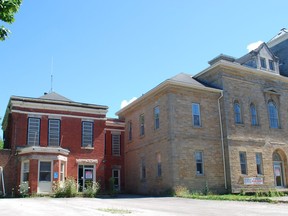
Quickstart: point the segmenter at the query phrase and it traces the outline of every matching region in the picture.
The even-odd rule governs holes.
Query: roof
[[[72,102],[71,100],[55,92],[52,92],[48,93],[44,93],[44,95],[38,98],[50,100],[61,101],[68,101]]]
[[[157,92],[161,91],[164,88],[170,85],[175,85],[177,86],[201,90],[205,91],[216,92],[220,92],[221,90],[214,88],[206,86],[196,80],[195,78],[188,74],[184,73],[180,73],[164,81],[152,89],[147,92],[137,99],[120,110],[116,113],[116,115],[120,115],[124,112],[128,110],[145,99],[150,97]]]
[[[192,86],[201,87],[206,87],[206,86],[195,80],[191,75],[184,73],[180,73],[168,79],[167,80],[167,81],[171,81],[176,82],[188,84]]]

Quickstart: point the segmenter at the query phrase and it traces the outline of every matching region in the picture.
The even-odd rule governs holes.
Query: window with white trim
[[[273,62],[273,60],[269,60],[269,69],[273,71],[275,70],[274,60]]]
[[[83,121],[82,124],[82,147],[93,147],[93,122],[87,121]]]
[[[201,125],[201,119],[200,108],[200,104],[196,103],[192,103],[192,110],[193,126],[195,126],[200,127]]]
[[[201,151],[197,151],[195,152],[196,168],[196,175],[204,175],[204,169],[203,156],[203,152]]]
[[[51,146],[59,146],[60,142],[60,120],[58,119],[49,119],[48,122],[48,145]]]
[[[35,118],[29,117],[28,119],[28,123],[27,140],[27,145],[32,146],[34,146],[39,145],[40,135],[40,118]]]
[[[39,181],[51,181],[51,162],[49,161],[50,162],[44,161],[40,161],[39,174]]]
[[[61,165],[60,170],[60,181],[64,181],[65,179],[65,163],[63,162],[61,162],[61,163],[60,167]]]
[[[25,161],[27,162],[23,162],[22,165],[22,182],[28,182],[29,180],[29,161]]]
[[[112,134],[112,155],[115,156],[120,156],[120,143],[121,137],[119,133],[119,135],[117,134]]]

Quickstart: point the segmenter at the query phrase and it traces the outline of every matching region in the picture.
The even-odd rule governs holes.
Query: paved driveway
[[[150,216],[203,215],[211,215],[215,216],[230,215],[230,216],[234,215],[238,216],[242,215],[249,216],[255,215],[268,216],[274,215],[281,216],[288,216],[288,204],[275,204],[263,203],[241,202],[219,201],[208,201],[188,199],[168,197],[161,198],[155,197],[123,196],[119,198],[99,199],[101,198],[37,198],[15,199],[0,199],[0,216],[50,216],[54,215],[61,216],[89,216],[108,215],[141,216]],[[109,211],[112,209],[116,210],[116,214]],[[120,210],[127,210],[130,212],[120,212]]]

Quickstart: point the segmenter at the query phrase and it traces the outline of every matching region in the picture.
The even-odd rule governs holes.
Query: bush
[[[87,186],[83,192],[83,196],[86,197],[96,197],[96,196],[98,193],[100,189],[100,184],[98,182],[94,182],[92,183],[87,185]]]
[[[55,194],[55,197],[59,198],[60,197],[75,197],[77,193],[77,184],[73,177],[69,177],[61,184],[60,182],[56,182],[54,185],[53,190]]]
[[[18,191],[21,197],[25,197],[29,196],[29,191],[30,187],[29,186],[29,182],[22,182],[19,186],[19,187]]]
[[[174,189],[174,195],[178,197],[185,197],[189,196],[190,192],[189,189],[185,188],[187,187],[181,186],[176,186]]]

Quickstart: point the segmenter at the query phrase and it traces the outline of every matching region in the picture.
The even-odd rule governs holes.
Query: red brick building
[[[14,188],[16,194],[16,192],[22,182],[29,182],[30,193],[51,193],[53,182],[62,182],[68,177],[72,177],[78,182],[78,190],[81,191],[91,182],[99,182],[103,190],[109,189],[109,178],[114,177],[116,190],[124,190],[124,166],[123,153],[124,123],[117,119],[107,119],[106,114],[108,110],[107,106],[74,102],[54,92],[52,92],[39,98],[16,97],[12,96],[8,104],[5,116],[3,120],[2,126],[4,138],[4,150],[0,150],[0,166],[3,166],[6,194],[12,194]]]

